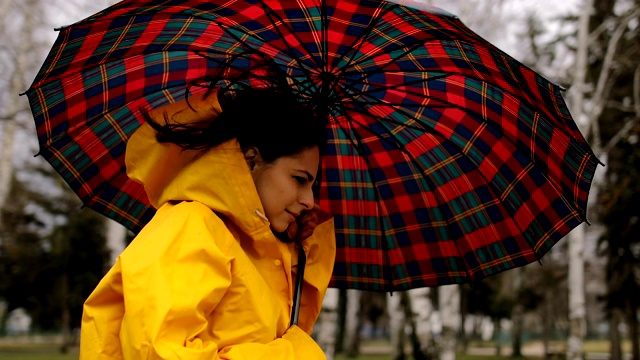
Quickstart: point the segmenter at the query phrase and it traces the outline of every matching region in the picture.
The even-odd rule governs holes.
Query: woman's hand
[[[296,241],[303,241],[311,236],[318,225],[330,219],[332,215],[321,210],[319,205],[315,204],[313,208],[309,210],[303,211],[294,223],[290,224],[286,231],[286,234],[289,239]]]

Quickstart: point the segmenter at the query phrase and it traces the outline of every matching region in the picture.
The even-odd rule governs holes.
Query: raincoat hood
[[[167,202],[194,201],[201,202],[239,227],[240,231],[250,236],[269,226],[250,172],[238,142],[234,139],[226,142],[210,150],[185,150],[174,144],[157,142],[155,130],[145,123],[133,135],[128,142],[126,154],[127,173],[130,178],[143,185],[151,204],[157,209]],[[215,91],[205,98],[203,94],[196,94],[189,98],[189,103],[183,101],[175,103],[149,113],[154,120],[165,119],[170,123],[189,124],[210,122],[222,111]]]

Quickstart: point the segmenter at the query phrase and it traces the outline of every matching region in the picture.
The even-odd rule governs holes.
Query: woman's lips
[[[288,214],[290,218],[290,222],[295,222],[297,217],[297,215],[287,210],[286,211],[287,215]]]

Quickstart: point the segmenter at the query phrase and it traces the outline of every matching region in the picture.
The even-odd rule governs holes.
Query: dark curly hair
[[[260,88],[249,87],[247,78],[234,82],[224,81],[224,86],[220,86],[220,79],[202,79],[191,86],[208,86],[208,95],[214,88],[218,90],[218,98],[223,111],[213,120],[205,123],[189,124],[174,123],[165,118],[164,124],[154,121],[147,113],[143,113],[147,122],[157,131],[157,141],[177,144],[184,149],[210,149],[235,137],[243,150],[249,147],[256,147],[265,161],[269,163],[283,156],[290,156],[298,153],[305,149],[317,146],[322,154],[327,141],[326,118],[315,113],[312,106],[296,95],[282,79],[276,82],[277,76],[269,74],[269,82],[265,84],[264,79]],[[185,96],[188,102],[189,88]]]

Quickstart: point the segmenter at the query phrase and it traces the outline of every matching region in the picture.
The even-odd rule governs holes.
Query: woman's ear
[[[253,147],[248,147],[243,150],[245,160],[250,170],[253,171],[257,168],[258,168],[263,164],[263,160],[258,149],[257,148],[252,146]]]

